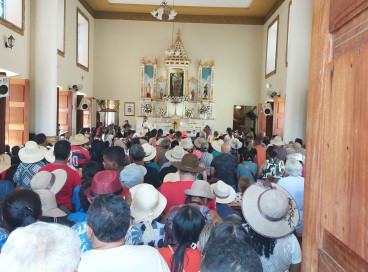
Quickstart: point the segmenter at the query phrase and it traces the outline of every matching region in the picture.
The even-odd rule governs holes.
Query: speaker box
[[[10,95],[9,86],[9,78],[7,77],[0,77],[0,98],[5,97]]]
[[[262,105],[262,109],[266,117],[267,116],[273,115],[273,112],[272,107],[270,103],[266,103]]]
[[[82,99],[78,107],[79,110],[88,110],[91,102],[89,99],[83,98]]]
[[[249,111],[248,110],[247,115],[251,120],[255,120],[257,117],[257,116],[253,111],[252,109],[251,111]]]

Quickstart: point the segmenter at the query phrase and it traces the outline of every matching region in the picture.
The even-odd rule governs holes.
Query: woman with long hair
[[[205,225],[205,220],[199,210],[189,205],[188,205],[181,208],[175,217],[173,224],[173,234],[178,244],[172,247],[158,249],[170,268],[171,272],[196,272],[200,270],[201,255],[197,247],[197,243],[201,232]]]
[[[276,148],[273,146],[269,146],[266,151],[266,160],[265,160],[259,165],[258,172],[258,176],[262,178],[262,179],[266,179],[268,176],[272,176],[278,179],[279,179],[283,176],[284,172],[284,162],[277,157],[278,154]]]

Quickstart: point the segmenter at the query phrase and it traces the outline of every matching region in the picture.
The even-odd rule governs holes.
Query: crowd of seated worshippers
[[[285,144],[279,136],[275,135],[270,139],[254,132],[234,131],[229,127],[224,135],[207,127],[193,139],[184,131],[171,131],[165,136],[162,129],[142,130],[136,133],[126,121],[122,126],[97,124],[96,128],[81,130],[79,134],[67,137],[63,133],[55,144],[48,143],[45,134],[34,135],[22,146],[6,147],[0,159],[0,271],[61,271],[65,272],[84,271],[166,271],[177,272],[272,271],[288,271],[293,272],[301,270],[301,250],[298,240],[302,236],[304,185],[304,151],[301,139],[295,139],[295,143]]]

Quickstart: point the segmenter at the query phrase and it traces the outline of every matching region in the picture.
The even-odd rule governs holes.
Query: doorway
[[[257,110],[257,106],[234,105],[233,110],[233,128],[234,132],[235,130],[247,132],[251,129],[250,128],[254,129],[255,128],[257,115],[255,113]]]

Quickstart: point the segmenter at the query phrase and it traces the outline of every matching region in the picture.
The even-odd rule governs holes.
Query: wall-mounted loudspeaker
[[[266,103],[262,105],[262,109],[266,117],[267,116],[273,115],[273,112],[272,107],[270,103]]]
[[[7,77],[0,77],[0,98],[4,97],[9,96],[10,92],[9,91],[9,78]]]
[[[88,110],[91,102],[89,99],[83,98],[82,99],[78,107],[79,110]]]

